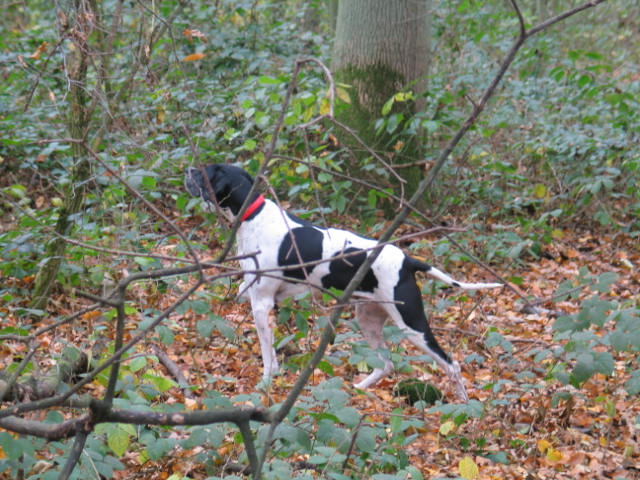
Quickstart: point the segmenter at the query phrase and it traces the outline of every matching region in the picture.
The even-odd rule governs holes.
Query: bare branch
[[[149,411],[141,411],[118,409],[110,409],[100,402],[96,401],[93,406],[96,412],[98,422],[111,422],[144,425],[163,425],[170,426],[193,425],[203,425],[229,422],[237,424],[244,422],[253,421],[268,423],[272,422],[272,414],[263,407],[244,407],[214,410],[184,411],[185,412],[164,413]]]
[[[73,437],[77,432],[77,425],[86,422],[90,416],[86,414],[82,416],[56,424],[47,423],[39,421],[23,419],[15,416],[10,416],[0,419],[0,428],[17,433],[25,435],[30,435],[46,439],[52,441]]]

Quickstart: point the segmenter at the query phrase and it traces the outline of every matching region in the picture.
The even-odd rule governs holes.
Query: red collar
[[[241,219],[241,223],[247,220],[253,213],[264,204],[265,200],[264,196],[261,193],[249,206],[244,213]]]

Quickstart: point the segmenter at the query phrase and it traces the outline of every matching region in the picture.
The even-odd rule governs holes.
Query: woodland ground
[[[445,298],[453,300],[447,308],[432,315],[431,324],[443,346],[461,360],[475,352],[486,360],[462,366],[471,399],[485,403],[485,414],[480,418],[469,418],[458,426],[440,414],[409,406],[403,397],[394,396],[394,385],[403,378],[421,377],[442,388],[447,398],[455,398],[442,372],[415,361],[413,374],[397,373],[363,393],[350,387],[352,378],[360,373],[345,360],[334,366],[335,375],[345,378],[344,389],[350,396],[350,405],[366,416],[362,421],[388,422],[392,413],[421,421],[413,429],[417,437],[405,450],[412,464],[419,468],[425,478],[450,478],[460,475],[459,462],[468,456],[475,461],[481,479],[640,479],[640,401],[630,397],[622,386],[626,379],[625,368],[629,355],[615,355],[616,365],[613,376],[594,375],[579,391],[546,378],[553,362],[533,366],[535,350],[554,347],[552,316],[522,313],[523,302],[514,292],[506,290],[470,297],[444,291],[424,300],[430,306]],[[209,341],[198,335],[195,326],[201,316],[191,311],[174,315],[168,323],[176,339],[170,346],[161,346],[193,385],[207,385],[204,379],[213,374],[220,378],[209,386],[230,397],[255,392],[261,374],[260,351],[247,303],[230,302],[212,303],[211,308],[226,320],[237,336],[232,341],[215,331]],[[620,300],[640,297],[640,252],[637,241],[624,235],[565,230],[561,238],[546,246],[540,258],[530,258],[504,272],[506,277],[522,277],[521,292],[539,299],[551,299],[560,283],[577,277],[581,268],[587,266],[591,273],[615,272],[620,276],[607,295]],[[127,469],[116,473],[116,479],[134,478],[165,479],[175,472],[198,480],[207,476],[191,458],[199,448],[192,450],[175,450],[157,462],[142,462],[134,449],[122,459]],[[71,327],[65,327],[41,339],[50,348],[60,348],[64,340],[81,344],[83,335],[102,327],[108,337],[114,325],[99,314],[88,314]],[[164,307],[175,300],[170,290],[164,293],[143,284],[131,292],[140,306]],[[297,374],[290,370],[277,378],[263,401],[276,403],[285,397]],[[477,265],[465,263],[447,265],[447,271],[459,278],[488,278]],[[53,298],[53,308],[58,315],[80,309],[81,300],[61,295]],[[217,453],[227,462],[235,462],[242,447],[230,436]],[[312,329],[305,340],[284,350],[286,356],[312,350],[318,333]],[[163,402],[185,402],[189,408],[200,408],[199,401],[185,398],[180,388],[165,392]],[[581,297],[540,306],[573,314],[580,306]],[[5,360],[20,354],[21,346],[4,342],[2,356]],[[505,342],[488,349],[484,340],[490,332],[500,332]],[[344,342],[334,344],[328,354],[344,358],[339,352],[350,353],[350,345]],[[184,229],[196,228],[202,239],[208,235],[197,219],[181,225]],[[317,384],[327,379],[327,374],[318,370],[310,383]],[[564,390],[574,393],[567,399],[554,401],[555,395]],[[406,341],[398,348],[417,355]],[[152,351],[150,342],[139,348],[139,353]],[[292,327],[279,324],[280,333]],[[233,299],[235,292],[229,291],[228,298]],[[170,247],[156,253],[169,253]],[[429,258],[431,252],[418,252]],[[291,460],[304,462],[305,457]],[[430,258],[437,266],[438,258]],[[350,334],[344,327],[340,333]]]

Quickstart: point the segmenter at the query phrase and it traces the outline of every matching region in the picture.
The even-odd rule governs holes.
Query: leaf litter
[[[425,368],[421,362],[413,362],[413,373],[396,373],[363,393],[348,386],[359,372],[346,360],[352,351],[347,343],[334,344],[328,354],[345,360],[333,366],[333,375],[344,377],[344,388],[350,397],[348,404],[362,414],[364,422],[389,422],[393,411],[423,421],[415,439],[404,449],[411,463],[426,478],[459,477],[486,479],[640,479],[640,402],[622,388],[629,375],[626,366],[634,360],[631,353],[614,353],[613,375],[596,374],[578,389],[548,378],[553,360],[536,361],[537,350],[560,347],[551,329],[554,319],[545,315],[522,313],[522,299],[506,290],[477,298],[440,293],[424,301],[428,308],[447,298],[449,306],[432,314],[430,322],[443,346],[462,362],[470,398],[483,404],[483,415],[467,418],[458,425],[436,409],[420,409],[407,405],[403,398],[392,395],[396,382],[415,376],[428,380],[443,390],[448,399],[456,398],[443,373],[434,368]],[[210,387],[229,397],[255,393],[261,377],[260,351],[248,304],[221,300],[222,296],[234,297],[234,292],[217,291],[217,300],[210,300],[210,307],[232,329],[231,339],[214,329],[210,338],[202,338],[195,325],[207,315],[189,310],[172,316],[168,324],[174,340],[162,347],[195,388],[196,397]],[[576,278],[585,265],[595,275],[614,271],[619,277],[602,296],[639,303],[640,295],[640,253],[635,240],[620,234],[600,237],[588,234],[574,238],[569,234],[547,247],[543,258],[529,259],[508,274],[522,277],[520,289],[535,298],[552,298],[559,284]],[[195,479],[207,478],[202,466],[190,460],[200,447],[175,451],[155,461],[134,454],[121,458],[127,469],[115,473],[115,479],[144,474],[149,479],[168,478],[165,472],[177,472]],[[79,324],[61,326],[54,334],[41,337],[52,349],[60,348],[62,338],[86,346],[87,332],[100,327],[109,339],[113,323],[97,311],[82,315]],[[138,284],[132,291],[133,302],[160,310],[176,300],[170,289],[160,295],[147,284]],[[264,403],[282,402],[296,378],[295,371],[286,371],[275,379],[268,394],[263,394]],[[218,452],[219,463],[239,458],[243,447],[230,435]],[[568,299],[544,305],[550,309],[576,313],[586,293],[580,292]],[[203,408],[197,400],[186,400],[180,388],[172,387],[157,401],[182,402],[193,408]],[[61,316],[81,307],[61,294],[54,302]],[[313,348],[315,341],[313,328],[307,340],[290,347],[297,353]],[[24,345],[4,342],[3,348],[9,359],[24,350]],[[478,266],[464,264],[464,275],[471,278],[483,276]],[[318,384],[331,377],[326,371],[316,370],[310,384]],[[487,337],[496,331],[504,341],[487,346]],[[420,355],[406,341],[399,346],[410,355]],[[97,382],[88,388],[96,393],[105,387]]]

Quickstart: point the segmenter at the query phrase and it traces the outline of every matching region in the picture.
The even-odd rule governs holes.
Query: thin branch
[[[65,464],[58,477],[59,480],[67,480],[73,472],[83,452],[90,430],[86,428],[84,424],[80,422],[76,423],[76,429],[75,440],[67,458]]]
[[[272,422],[272,414],[263,407],[246,407],[210,410],[187,411],[168,413],[120,409],[110,409],[97,400],[93,405],[97,417],[97,423],[104,422],[146,425],[180,426],[185,425],[204,425],[229,422],[237,424],[244,422],[253,421],[268,423]]]
[[[242,436],[251,470],[252,476],[255,480],[259,480],[260,476],[259,471],[260,465],[254,440],[252,430],[251,431],[249,420],[244,420],[236,422]]]
[[[191,399],[196,398],[193,392],[189,387],[189,382],[178,365],[173,361],[166,352],[156,345],[152,345],[153,353],[158,357],[159,362],[167,369],[167,371],[171,374],[182,389],[184,396]]]

